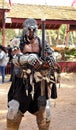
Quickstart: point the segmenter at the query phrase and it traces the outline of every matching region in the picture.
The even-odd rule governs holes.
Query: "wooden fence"
[[[66,72],[71,73],[72,72],[76,72],[76,62],[70,62],[60,61],[62,62],[58,62],[61,68],[61,72]]]
[[[61,72],[66,72],[71,73],[72,72],[76,72],[76,62],[70,62],[60,61],[62,62],[58,62],[61,68]],[[10,70],[11,64],[8,63],[6,69],[5,73],[8,74],[10,74]]]

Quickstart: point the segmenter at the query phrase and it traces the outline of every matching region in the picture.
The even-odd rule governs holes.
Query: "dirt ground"
[[[58,98],[55,100],[51,99],[51,121],[50,130],[76,130],[76,73],[72,73],[68,74],[66,73],[62,73],[61,76],[61,80],[60,89],[58,85],[57,86],[58,94]],[[9,77],[10,76],[6,76],[6,83],[2,84],[0,82],[0,130],[6,130],[6,123],[7,107],[7,93],[9,89],[11,83],[9,81],[8,83]],[[30,113],[26,112],[24,118],[23,118],[21,123],[20,128],[19,130],[38,130],[36,122],[35,116],[31,115]],[[0,80],[1,82],[1,78]]]

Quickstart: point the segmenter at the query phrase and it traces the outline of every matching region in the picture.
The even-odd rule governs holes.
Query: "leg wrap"
[[[36,119],[38,126],[39,130],[49,130],[50,121],[47,122],[46,119],[46,112],[45,107],[41,107],[39,111],[38,112],[37,114],[36,112]]]
[[[17,113],[17,117],[16,115],[15,119],[12,120],[8,119],[7,120],[7,130],[18,130],[19,128],[20,123],[23,116],[23,115],[20,111]]]

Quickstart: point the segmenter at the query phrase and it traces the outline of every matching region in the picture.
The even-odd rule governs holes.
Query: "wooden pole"
[[[3,8],[3,12],[2,25],[2,45],[5,46],[5,10]]]
[[[59,43],[59,30],[60,29],[56,30],[57,37],[56,38],[56,45],[60,44]]]
[[[3,0],[2,9],[3,9],[2,12],[2,45],[5,46],[5,11],[4,7],[5,1]]]
[[[66,45],[68,48],[69,36],[69,25],[66,25],[66,34],[65,39]]]
[[[49,30],[48,35],[48,39],[51,46],[52,44],[52,40],[51,35]]]

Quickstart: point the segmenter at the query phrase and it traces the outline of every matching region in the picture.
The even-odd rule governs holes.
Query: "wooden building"
[[[40,5],[18,4],[12,4],[12,5],[11,7],[8,3],[7,4],[5,0],[0,0],[0,29],[2,32],[3,41],[2,39],[2,45],[5,46],[5,30],[6,28],[13,29],[22,29],[24,20],[27,18],[34,18],[36,19],[38,23],[38,27],[41,28],[41,19],[45,19],[46,20],[45,23],[45,28],[48,29],[59,29],[59,28],[62,24],[66,24],[68,25],[69,23],[70,27],[68,31],[67,32],[67,35],[69,30],[70,31],[75,29],[76,31],[76,9],[75,7],[71,7],[59,6],[60,7],[56,6]]]

